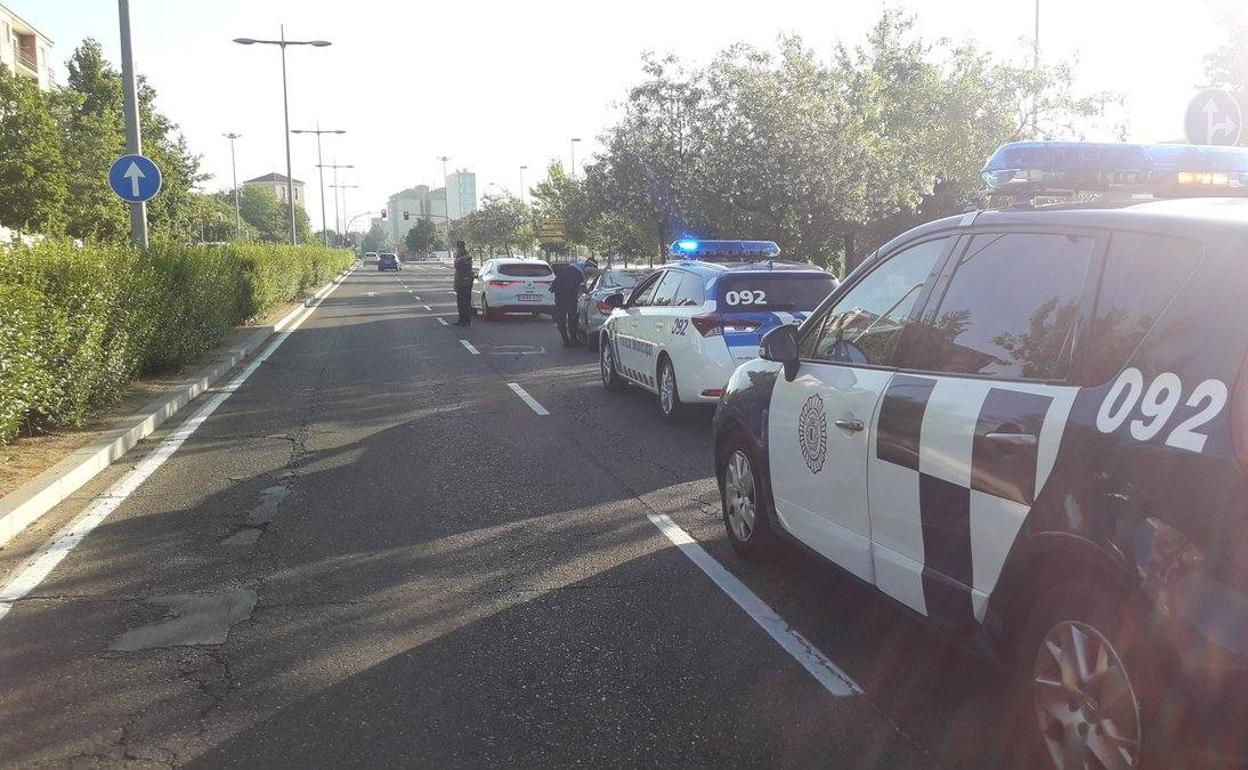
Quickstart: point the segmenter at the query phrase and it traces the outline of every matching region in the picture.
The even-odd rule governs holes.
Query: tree
[[[441,234],[437,226],[428,217],[422,217],[410,228],[405,237],[405,244],[408,254],[414,254],[423,256],[441,247]]]
[[[1223,26],[1227,31],[1227,42],[1206,56],[1205,69],[1210,85],[1223,87],[1230,91],[1244,108],[1248,111],[1248,16],[1241,11],[1234,12],[1224,11]],[[1248,132],[1241,136],[1241,144],[1248,144]]]
[[[587,243],[593,252],[610,259],[619,256],[632,260],[651,253],[650,245],[655,241],[653,235],[643,232],[641,226],[618,212],[602,212],[587,228]]]
[[[109,190],[106,170],[125,148],[121,74],[106,61],[99,43],[89,38],[75,50],[68,63],[67,86],[58,94],[56,114],[61,125],[64,158],[69,179],[69,194],[66,207],[70,235],[97,240],[124,240],[129,234],[129,218],[126,205]],[[156,91],[140,76],[138,90],[144,152],[155,161],[163,176],[161,192],[147,205],[152,234],[181,240],[199,239],[200,229],[196,219],[194,186],[206,178],[199,170],[199,156],[192,155],[174,123],[155,108]]]
[[[255,231],[257,239],[264,242],[283,243],[289,241],[289,225],[287,204],[270,190],[264,188],[244,185],[239,190],[241,216]],[[295,206],[296,229],[300,243],[306,242],[310,228],[309,218],[301,206]]]
[[[510,256],[513,248],[531,244],[532,232],[530,221],[532,215],[530,209],[516,198],[509,196],[486,196],[482,201],[481,208],[456,219],[452,226],[451,241],[462,239],[467,245],[484,248],[492,254],[498,252],[505,253]]]
[[[531,192],[534,202],[532,208],[536,219],[558,219],[563,221],[567,240],[573,243],[585,243],[587,226],[590,218],[583,186],[565,171],[560,161],[553,161],[548,167],[546,178],[533,187]],[[519,204],[515,199],[507,198]]]
[[[389,230],[380,222],[374,222],[368,232],[364,237],[361,246],[362,251],[367,252],[377,252],[390,251],[392,246],[389,237]]]
[[[64,170],[60,136],[52,116],[50,101],[29,80],[14,75],[6,68],[0,66],[0,224],[23,232],[55,235],[63,232],[66,224],[64,213],[68,180]]]

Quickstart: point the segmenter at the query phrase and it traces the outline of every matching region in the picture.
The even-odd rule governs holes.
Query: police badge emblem
[[[827,440],[826,421],[824,404],[820,396],[816,394],[809,397],[801,411],[798,424],[799,441],[806,464],[812,473],[817,473],[822,469],[826,456]]]

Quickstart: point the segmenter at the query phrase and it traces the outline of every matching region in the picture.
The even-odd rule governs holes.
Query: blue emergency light
[[[1083,192],[1113,192],[1151,194],[1160,197],[1177,197],[1248,194],[1248,148],[1175,144],[1096,143],[1084,142],[1014,142],[1002,146],[989,158],[981,174],[990,194],[1056,195]]]
[[[737,240],[714,240],[680,239],[672,243],[669,252],[672,257],[713,261],[751,261],[772,259],[780,254],[780,248],[775,242],[769,241]]]

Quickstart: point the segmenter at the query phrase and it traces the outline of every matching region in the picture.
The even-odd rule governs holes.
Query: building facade
[[[277,196],[283,204],[287,203],[288,188],[287,183],[288,177],[282,174],[274,172],[269,174],[244,181],[243,185],[249,187],[256,187],[268,190]],[[305,204],[304,189],[304,182],[296,179],[293,182],[295,203],[302,208]]]
[[[49,92],[54,84],[50,64],[53,42],[34,27],[4,5],[0,5],[0,61],[17,75],[29,78],[36,83],[41,90]]]
[[[476,178],[474,173],[464,169],[460,169],[448,175],[446,179],[446,198],[449,216],[453,220],[477,209],[477,201]]]

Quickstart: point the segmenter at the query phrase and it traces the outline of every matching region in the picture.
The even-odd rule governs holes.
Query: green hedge
[[[110,245],[78,248],[69,243],[48,241],[30,248],[0,249],[0,445],[14,439],[20,432],[81,424],[97,409],[116,402],[136,377],[170,371],[214,347],[233,326],[262,318],[309,288],[321,285],[353,262],[351,252],[315,246],[296,247],[244,244],[221,246],[154,245],[147,253]]]

